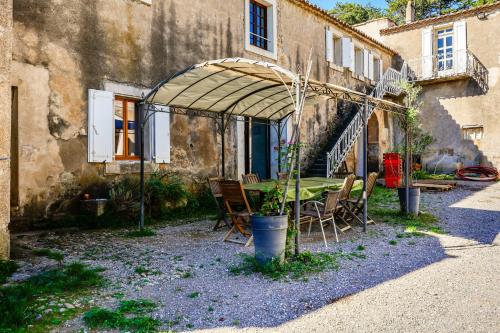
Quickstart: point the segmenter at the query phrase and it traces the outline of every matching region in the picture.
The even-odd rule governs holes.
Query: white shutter
[[[467,42],[466,29],[466,25],[465,21],[454,22],[454,49],[455,67],[457,73],[462,73],[466,71],[467,67]]]
[[[355,56],[355,47],[353,42],[351,40],[350,49],[350,58],[351,60],[350,69],[352,73],[355,73],[355,68],[356,63]]]
[[[89,89],[88,92],[88,162],[110,162],[113,160],[114,144],[114,95],[112,92]]]
[[[379,62],[379,76],[378,80],[381,80],[382,79],[384,74],[383,63],[382,59],[380,59]]]
[[[334,50],[333,39],[333,35],[332,31],[328,30],[327,29],[325,34],[326,36],[326,60],[330,62],[331,63],[333,63],[334,59]]]
[[[153,154],[154,150],[153,144],[154,144],[154,116],[150,116],[144,126],[144,159],[151,162]],[[141,110],[141,112],[143,112],[143,108],[147,110],[148,104],[144,104],[140,106]],[[140,130],[140,127],[137,129]]]
[[[432,76],[433,68],[433,30],[431,26],[422,30],[422,77],[427,78]]]
[[[366,78],[370,77],[369,76],[369,51],[364,49],[363,50],[363,76]]]
[[[374,80],[374,57],[370,52],[368,62],[368,67],[369,71],[368,73],[368,77],[370,80]]]
[[[156,109],[160,111],[165,111],[165,112],[156,112],[154,115],[154,161],[157,163],[170,163],[170,113],[167,113],[166,111],[169,111],[169,107],[160,105],[155,105]]]
[[[344,37],[342,37],[342,66],[345,67],[351,67],[352,60],[351,59],[351,42],[350,38]]]

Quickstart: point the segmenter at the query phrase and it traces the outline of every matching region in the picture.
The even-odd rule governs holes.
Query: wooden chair
[[[343,226],[339,226],[339,229],[343,232],[353,228],[348,222],[349,218],[348,215],[352,215],[352,213],[347,206],[346,203],[350,198],[350,196],[356,177],[354,174],[349,174],[345,179],[342,187],[340,191],[339,204],[340,208],[336,210],[336,217],[342,222]]]
[[[352,214],[357,222],[363,224],[363,221],[358,217],[363,211],[363,193],[361,192],[357,199],[350,199],[344,202],[348,209]],[[378,172],[373,172],[368,175],[366,189],[367,187],[367,201],[373,192],[378,176]],[[376,224],[375,221],[368,216],[367,220],[367,224],[371,223]]]
[[[337,226],[335,222],[335,213],[339,206],[339,202],[341,191],[328,191],[324,200],[324,203],[320,201],[311,201],[307,202],[302,205],[303,209],[301,212],[301,216],[310,217],[309,222],[308,237],[310,233],[313,220],[319,221],[320,226],[324,241],[325,247],[328,247],[324,230],[323,224],[328,222],[332,225],[335,235],[336,241],[338,242]]]
[[[216,224],[214,225],[213,230],[215,231],[223,227],[222,222],[230,229],[231,225],[228,220],[224,204],[223,196],[221,191],[220,182],[225,179],[222,177],[209,177],[208,182],[212,195],[216,203],[219,215],[218,215]]]
[[[230,217],[232,222],[232,226],[228,232],[224,236],[223,241],[238,243],[246,246],[250,245],[253,239],[251,233],[246,230],[250,225],[250,217],[252,212],[244,190],[242,184],[238,181],[225,180],[220,182],[221,191],[224,199],[224,203],[228,214]],[[231,239],[228,238],[235,232],[238,232],[247,239],[245,242]]]
[[[288,173],[286,172],[277,172],[277,179],[280,180],[287,180],[288,178]]]
[[[244,175],[242,174],[243,183],[246,184],[254,184],[262,182],[257,174],[248,174]]]

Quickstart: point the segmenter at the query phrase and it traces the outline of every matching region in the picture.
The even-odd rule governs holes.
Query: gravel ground
[[[500,183],[489,186],[482,184],[461,183],[457,189],[448,192],[424,193],[422,199],[425,207],[441,218],[440,225],[448,234],[398,239],[396,235],[401,232],[402,228],[381,223],[370,227],[366,234],[358,229],[343,236],[340,244],[335,244],[329,229],[329,251],[355,252],[358,245],[363,245],[366,259],[340,260],[340,269],[310,276],[307,281],[273,281],[254,274],[247,276],[232,276],[227,269],[241,260],[237,254],[242,252],[251,253],[252,249],[221,241],[224,231],[211,232],[212,221],[202,221],[182,226],[158,228],[156,236],[139,239],[123,238],[122,231],[70,232],[25,235],[14,240],[17,247],[48,247],[64,251],[67,261],[77,260],[107,269],[104,273],[111,281],[109,286],[95,293],[91,301],[102,306],[113,307],[118,301],[110,295],[117,292],[123,293],[127,299],[150,298],[162,306],[152,315],[165,323],[164,329],[172,328],[176,331],[213,329],[217,331],[249,330],[255,331],[267,328],[272,331],[378,331],[394,327],[391,331],[499,331],[499,254],[496,237],[500,229]],[[21,260],[21,271],[13,278],[20,279],[55,264],[47,259],[30,257]],[[319,233],[314,233],[311,238],[304,238],[304,250],[325,251]],[[72,332],[84,327],[80,317],[57,330]],[[441,318],[447,306],[458,307],[462,305],[451,318]],[[141,265],[150,272],[139,274],[134,271]],[[473,329],[481,317],[483,329]],[[442,329],[432,329],[434,325],[443,324]],[[458,313],[464,315],[463,320],[457,320]],[[396,245],[389,244],[390,240],[398,240]],[[194,293],[199,293],[198,297],[188,297]]]

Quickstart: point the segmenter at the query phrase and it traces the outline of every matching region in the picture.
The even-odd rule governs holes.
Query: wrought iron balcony
[[[435,55],[420,58],[407,61],[407,73],[409,81],[416,81],[422,84],[468,78],[473,79],[485,93],[488,88],[488,70],[470,50],[458,50],[451,53]]]

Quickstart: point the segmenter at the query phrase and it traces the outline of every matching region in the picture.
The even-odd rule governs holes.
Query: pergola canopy
[[[145,102],[149,104],[161,104],[176,108],[224,113],[234,116],[242,116],[272,120],[276,121],[284,118],[294,112],[295,84],[302,79],[299,75],[293,73],[277,65],[265,62],[241,58],[227,58],[218,60],[209,61],[192,66],[159,83],[145,98]],[[367,98],[365,94],[332,84],[309,81],[305,93],[306,102],[314,103],[318,97],[333,98],[344,98],[360,102]],[[370,98],[377,104],[394,104],[393,107],[400,107],[399,105],[378,99]]]

